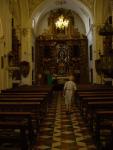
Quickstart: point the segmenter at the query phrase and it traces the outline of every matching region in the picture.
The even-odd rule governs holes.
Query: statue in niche
[[[60,50],[58,54],[58,57],[60,62],[64,62],[65,58],[65,51],[64,50]]]
[[[57,47],[57,51],[58,51],[57,55],[57,59],[58,71],[59,74],[63,74],[62,75],[67,73],[69,69],[68,70],[69,62],[69,57],[70,59],[69,52],[69,47],[63,43],[62,44],[58,44]]]

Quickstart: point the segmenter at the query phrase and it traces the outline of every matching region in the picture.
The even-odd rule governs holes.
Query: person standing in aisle
[[[65,82],[64,87],[64,94],[65,100],[66,110],[69,114],[71,110],[72,99],[73,100],[75,93],[75,92],[77,88],[76,83],[74,81],[74,76],[70,75],[72,76],[69,76],[69,80]]]

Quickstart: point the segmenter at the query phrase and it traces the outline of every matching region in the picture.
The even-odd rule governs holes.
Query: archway
[[[68,9],[69,9],[75,12],[80,18],[82,23],[81,23],[83,28],[85,29],[80,31],[82,32],[80,33],[82,33],[86,36],[87,36],[88,41],[88,45],[90,48],[93,43],[92,40],[92,31],[90,30],[91,26],[93,23],[93,18],[90,11],[89,11],[88,7],[85,6],[82,2],[73,0],[71,1],[66,1],[66,4],[61,6],[63,7],[61,8]],[[54,0],[50,2],[50,1],[47,0],[45,1],[33,12],[32,17],[33,21],[33,25],[34,33],[36,37],[38,36],[45,31],[47,31],[43,29],[46,29],[47,25],[47,21],[44,21],[44,19],[47,20],[48,15],[50,11],[55,9],[57,8],[58,10],[58,6],[56,5],[55,4],[56,1]],[[90,63],[89,58],[89,49],[87,46],[88,62],[89,63]],[[88,69],[87,67],[89,66],[86,66],[86,69]],[[89,70],[87,70],[88,72],[89,75]]]

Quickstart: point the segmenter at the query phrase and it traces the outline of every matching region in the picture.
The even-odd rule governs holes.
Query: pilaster
[[[26,78],[22,77],[22,84],[32,84],[32,29],[30,28],[25,28],[21,29],[22,34],[21,41],[21,61],[25,60],[26,61],[30,63],[30,70],[29,74]]]

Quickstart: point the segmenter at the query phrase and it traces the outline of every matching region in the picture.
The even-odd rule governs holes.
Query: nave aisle
[[[34,149],[32,150],[96,150],[96,148],[92,140],[91,135],[88,130],[84,123],[82,117],[81,119],[80,113],[77,107],[73,103],[72,109],[72,113],[71,114],[67,114],[66,111],[63,97],[60,92],[55,95],[54,96],[53,102],[51,106],[50,105],[49,110],[46,117],[45,117],[43,122],[41,125],[40,132],[38,136],[37,137],[37,144],[36,144]]]

